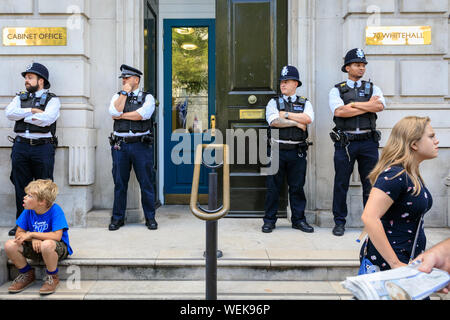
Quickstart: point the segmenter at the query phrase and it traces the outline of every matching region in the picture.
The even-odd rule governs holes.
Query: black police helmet
[[[49,72],[47,68],[43,65],[39,63],[33,62],[31,65],[27,66],[27,70],[21,73],[24,78],[27,73],[32,73],[37,75],[43,78],[44,80],[44,89],[49,89],[51,85],[50,86],[49,77]]]
[[[347,73],[346,69],[345,67],[350,64],[352,63],[359,62],[366,64],[368,63],[365,57],[365,55],[362,49],[358,48],[355,48],[351,50],[346,53],[344,64],[341,69],[343,73],[344,72]]]
[[[139,70],[130,66],[123,64],[122,64],[120,68],[120,69],[122,73],[119,77],[120,78],[126,78],[131,76],[135,76],[140,77],[143,73]]]
[[[289,79],[295,80],[298,82],[298,86],[299,88],[302,84],[302,83],[299,78],[299,73],[296,67],[288,65],[282,68],[280,76],[279,81],[286,80],[291,80]]]

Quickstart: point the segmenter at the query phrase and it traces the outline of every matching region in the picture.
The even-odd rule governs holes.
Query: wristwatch
[[[128,93],[124,90],[123,90],[119,92],[121,93],[119,94],[124,95],[128,95]]]
[[[287,113],[286,111],[284,115],[285,119],[288,119],[289,115],[288,111]]]

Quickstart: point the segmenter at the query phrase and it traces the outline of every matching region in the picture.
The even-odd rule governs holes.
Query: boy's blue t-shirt
[[[67,245],[68,253],[70,256],[73,252],[69,243],[68,230],[69,228],[63,211],[60,206],[55,203],[51,207],[46,213],[42,214],[38,214],[33,210],[24,210],[19,217],[16,222],[18,226],[26,231],[35,232],[51,232],[63,229],[63,232],[61,240]]]

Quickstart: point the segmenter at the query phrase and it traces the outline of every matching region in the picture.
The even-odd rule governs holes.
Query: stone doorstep
[[[330,228],[334,227],[334,222],[332,213],[330,211],[316,210],[318,211],[305,210],[305,216],[308,223],[323,228]],[[109,225],[111,218],[111,209],[95,209],[97,210],[92,210],[87,213],[86,227],[90,228],[101,227],[106,227]],[[126,215],[127,219],[126,223],[142,223],[144,220],[142,209],[127,209]],[[354,219],[353,216],[349,215],[347,223],[348,228],[356,227],[359,228],[363,225],[360,219]],[[287,218],[290,223],[291,214],[289,206],[287,209]],[[189,211],[189,207],[185,206],[187,211]]]

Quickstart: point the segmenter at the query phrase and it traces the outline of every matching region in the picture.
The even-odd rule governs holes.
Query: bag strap
[[[414,256],[416,248],[418,237],[419,232],[422,224],[423,222],[424,214],[422,214],[420,218],[418,226],[416,232],[415,238],[414,240],[412,249],[409,261],[409,264],[414,258]]]

